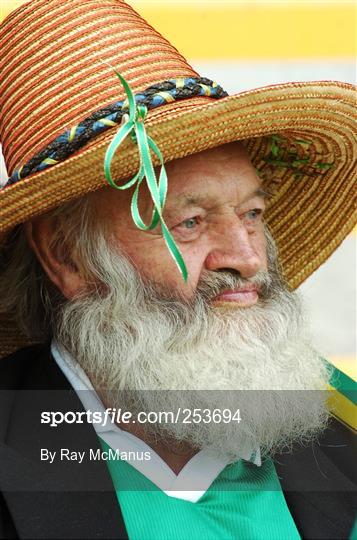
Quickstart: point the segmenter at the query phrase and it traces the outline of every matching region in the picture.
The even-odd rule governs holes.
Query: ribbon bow
[[[147,106],[136,103],[135,97],[128,83],[120,73],[114,70],[125,90],[129,107],[129,115],[125,115],[126,121],[120,128],[111,142],[106,152],[104,163],[104,170],[106,179],[111,187],[121,190],[125,190],[137,184],[131,202],[131,212],[134,223],[141,230],[145,231],[154,229],[160,223],[165,242],[182,275],[184,281],[187,281],[188,273],[184,260],[163,218],[162,214],[166,199],[168,182],[162,154],[154,141],[146,132],[144,122],[147,115]],[[134,142],[138,145],[140,160],[139,171],[133,178],[123,185],[117,185],[111,175],[110,169],[112,160],[116,151],[129,134]],[[153,203],[153,210],[150,224],[146,225],[139,214],[138,201],[140,186],[145,177]],[[151,155],[151,150],[159,159],[161,167],[158,181],[155,173]]]

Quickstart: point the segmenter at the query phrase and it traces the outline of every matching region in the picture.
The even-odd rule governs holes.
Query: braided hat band
[[[75,126],[71,127],[52,141],[48,145],[12,174],[3,187],[4,188],[21,180],[32,174],[42,171],[64,160],[86,145],[93,138],[120,123],[123,117],[128,110],[128,100],[116,102],[93,113]],[[136,103],[146,106],[150,110],[171,102],[198,96],[210,97],[215,99],[219,99],[228,96],[221,86],[207,78],[190,78],[171,79],[151,86],[134,96]]]

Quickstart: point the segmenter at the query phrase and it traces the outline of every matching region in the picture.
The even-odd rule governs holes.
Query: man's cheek
[[[260,259],[261,263],[261,268],[262,270],[266,270],[268,266],[267,261],[267,246],[266,239],[264,233],[264,231],[259,231],[259,233],[254,233],[253,244],[255,252],[256,252]]]

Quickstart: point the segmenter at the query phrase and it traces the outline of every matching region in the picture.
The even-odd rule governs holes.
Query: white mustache
[[[273,283],[277,287],[277,279],[270,272],[260,271],[254,276],[250,278],[243,278],[236,272],[232,270],[231,272],[226,271],[222,272],[207,272],[203,274],[196,291],[196,298],[199,297],[206,301],[210,301],[220,293],[228,289],[236,289],[243,288],[248,284],[257,286],[261,298],[266,299],[272,296],[274,290],[272,287]]]

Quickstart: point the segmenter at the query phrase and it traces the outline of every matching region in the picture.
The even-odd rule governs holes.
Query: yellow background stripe
[[[284,59],[301,58],[339,58],[354,57],[356,50],[356,8],[352,2],[280,2],[272,3],[251,1],[247,2],[234,1],[229,3],[193,1],[189,3],[183,2],[150,2],[129,0],[130,4],[157,29],[171,41],[187,58],[194,59],[255,59],[278,58]],[[0,0],[2,18],[24,1],[20,0]]]

